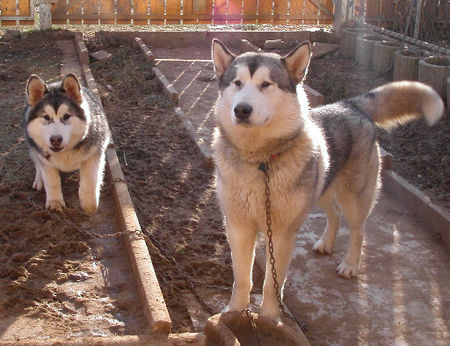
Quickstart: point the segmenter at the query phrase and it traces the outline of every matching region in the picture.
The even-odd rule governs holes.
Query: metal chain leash
[[[261,164],[258,168],[264,173],[265,183],[265,195],[266,199],[265,204],[267,232],[269,253],[270,256],[269,261],[271,265],[271,270],[272,276],[274,283],[274,287],[276,295],[282,315],[287,318],[297,323],[302,330],[305,331],[309,329],[306,323],[294,316],[285,311],[285,308],[282,301],[279,283],[278,282],[275,264],[274,252],[273,237],[271,214],[270,191],[270,187],[269,185],[270,181],[268,172],[269,168],[269,163],[268,161]]]

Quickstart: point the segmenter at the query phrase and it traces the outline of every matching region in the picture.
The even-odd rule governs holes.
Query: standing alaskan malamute
[[[442,116],[443,102],[432,88],[417,82],[405,82],[391,83],[377,88],[364,95],[310,110],[301,84],[305,78],[311,55],[310,42],[304,42],[284,57],[269,53],[246,53],[235,57],[219,40],[212,40],[212,55],[220,91],[220,98],[216,107],[218,130],[214,140],[218,200],[225,216],[227,237],[231,248],[234,274],[232,297],[225,311],[239,311],[247,308],[251,286],[251,276],[256,235],[267,230],[266,207],[266,169],[270,194],[270,213],[275,265],[281,296],[297,233],[313,203],[317,202],[326,212],[327,225],[323,234],[313,248],[320,253],[329,253],[333,249],[342,211],[347,221],[351,232],[351,243],[344,259],[337,269],[339,275],[349,278],[358,274],[365,221],[372,209],[379,187],[379,150],[376,140],[376,126],[390,127],[422,115],[431,126]],[[271,318],[278,318],[280,313],[266,244],[266,271],[261,308],[261,315]]]
[[[26,86],[26,94],[27,104],[25,110],[25,134],[29,147],[31,158],[35,164],[36,172],[33,188],[39,190],[44,186],[46,193],[46,209],[61,211],[65,204],[62,193],[59,171],[69,172],[80,169],[80,175],[79,198],[82,209],[88,214],[94,214],[97,210],[105,160],[105,151],[110,139],[110,133],[105,114],[99,102],[89,90],[81,86],[75,74],[68,74],[61,82],[48,85],[36,75],[32,75],[29,79]]]

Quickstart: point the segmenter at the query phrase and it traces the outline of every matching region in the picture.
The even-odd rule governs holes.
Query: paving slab
[[[320,236],[326,224],[326,217],[320,209],[313,209],[297,237],[297,245],[286,286],[285,301],[293,314],[308,323],[310,331],[304,333],[313,345],[369,343],[384,344],[445,345],[448,338],[450,308],[450,254],[444,243],[433,235],[415,214],[410,213],[387,192],[383,191],[380,195],[379,201],[367,223],[360,276],[349,281],[337,276],[336,268],[345,255],[349,233],[344,223],[341,228],[334,254],[322,257],[311,250],[314,243]],[[157,65],[180,94],[179,105],[192,123],[199,136],[209,143],[214,129],[213,109],[218,95],[209,49],[175,49],[153,48]],[[258,250],[257,262],[263,267],[264,253]]]

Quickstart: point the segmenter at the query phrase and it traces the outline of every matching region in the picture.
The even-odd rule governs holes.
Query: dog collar
[[[47,160],[49,160],[51,156],[49,153],[44,153],[46,154],[42,156]]]
[[[262,162],[257,168],[265,173],[267,172],[269,164],[269,161],[265,161],[267,162]],[[272,160],[277,159],[280,155],[280,153],[277,153],[279,154],[270,155],[270,160]]]

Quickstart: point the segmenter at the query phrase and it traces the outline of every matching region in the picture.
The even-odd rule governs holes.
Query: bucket
[[[356,28],[347,28],[342,30],[340,45],[340,55],[347,57],[353,57],[355,53],[355,48],[356,38],[360,35],[368,34],[372,32],[368,29],[355,27]]]
[[[375,43],[373,58],[373,70],[379,72],[385,72],[393,68],[393,56],[396,51],[401,47],[401,42],[397,41],[382,41]]]
[[[443,99],[447,96],[446,88],[447,90],[447,79],[450,75],[450,56],[432,56],[419,60],[418,76],[418,80],[431,86],[440,94]]]
[[[379,35],[369,34],[366,35],[358,36],[356,40],[355,53],[355,62],[362,66],[372,69],[373,67],[373,59],[375,44],[378,42],[383,41],[383,37]]]
[[[429,52],[421,49],[409,48],[405,50],[399,50],[394,53],[394,61],[393,80],[396,81],[403,80],[418,81],[418,68],[419,60],[425,57],[430,56]]]

